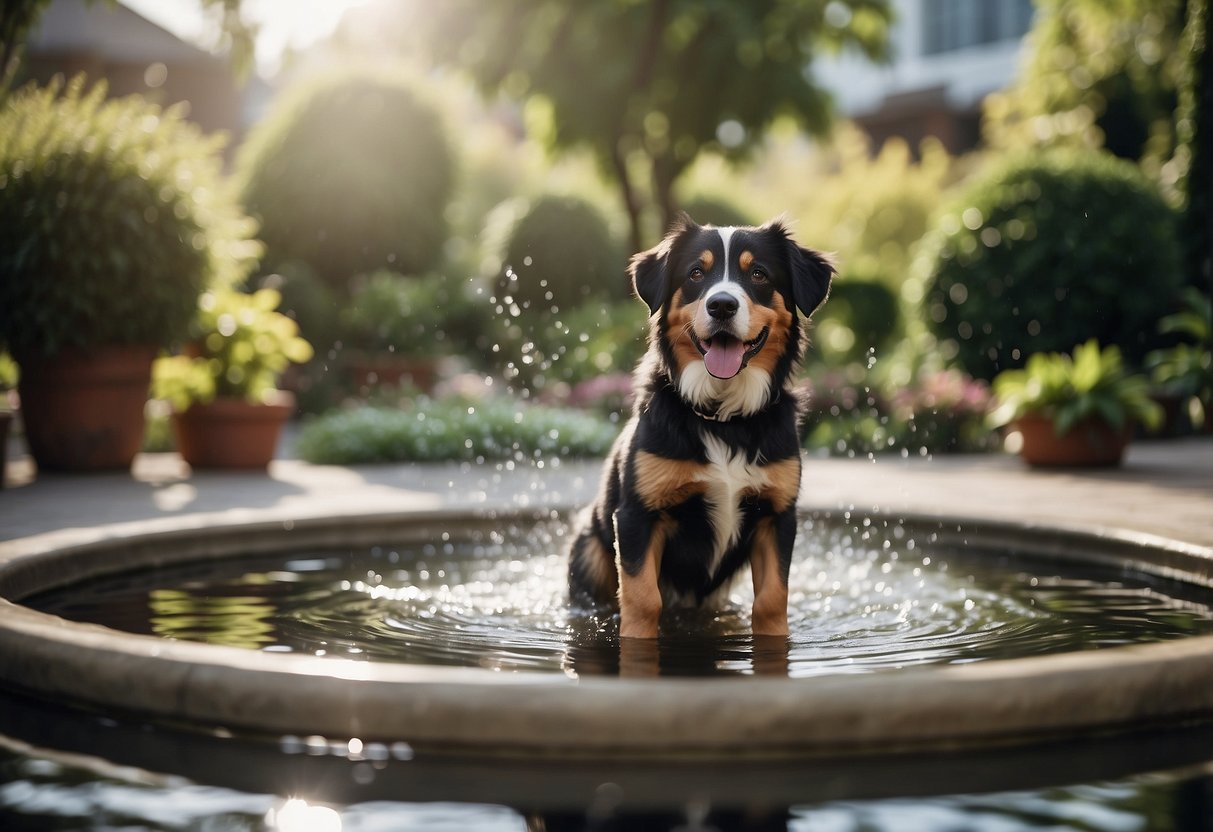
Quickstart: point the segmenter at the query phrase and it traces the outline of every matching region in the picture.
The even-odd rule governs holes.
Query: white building
[[[1007,86],[1019,70],[1023,36],[1031,26],[1033,10],[1032,0],[892,0],[895,20],[890,39],[891,62],[880,67],[855,54],[844,54],[835,59],[819,59],[812,68],[817,79],[833,92],[841,114],[859,123],[873,138],[876,147],[893,135],[905,137],[914,148],[926,136],[938,137],[953,153],[971,148],[978,143],[981,101],[987,94]]]

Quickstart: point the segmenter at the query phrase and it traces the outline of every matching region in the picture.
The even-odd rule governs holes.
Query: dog
[[[751,624],[755,636],[787,636],[787,581],[798,524],[796,510],[801,478],[799,424],[804,406],[792,387],[793,374],[804,353],[808,317],[825,301],[836,269],[827,255],[797,245],[781,219],[759,227],[702,227],[683,214],[657,246],[632,256],[628,269],[634,291],[649,309],[648,351],[635,370],[633,413],[608,456],[599,493],[573,535],[569,561],[570,597],[575,601],[619,609],[622,639],[656,639],[662,610],[668,606],[697,606],[717,601],[748,562],[755,590]]]

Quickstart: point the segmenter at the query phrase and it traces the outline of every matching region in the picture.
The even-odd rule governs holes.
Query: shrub
[[[175,108],[164,110],[138,96],[106,101],[104,82],[86,91],[83,76],[65,85],[58,79],[42,90],[32,85],[9,97],[0,113],[0,342],[6,342],[18,360],[29,354],[51,355],[65,348],[117,344],[167,345],[184,335],[204,286],[236,283],[244,277],[261,250],[251,237],[256,225],[241,213],[221,178],[220,137],[206,137]]]
[[[645,350],[646,314],[644,306],[635,299],[612,303],[592,302],[555,312],[521,313],[515,316],[502,306],[493,323],[494,343],[489,347],[495,366],[514,389],[536,392],[553,383],[575,384],[611,372],[630,372]]]
[[[924,243],[918,265],[921,283],[902,294],[920,302],[928,326],[967,373],[987,380],[1003,369],[1021,366],[1031,353],[1064,350],[1091,337],[1121,347],[1128,361],[1136,363],[1156,344],[1155,322],[1175,306],[1181,277],[1173,213],[1134,165],[1099,153],[1058,151],[1014,158],[975,180]]]
[[[605,419],[581,412],[525,405],[504,398],[471,405],[463,401],[437,402],[421,399],[409,410],[368,407],[325,415],[307,424],[300,433],[297,449],[302,458],[314,464],[358,464],[409,461],[469,461],[512,460],[518,462],[555,457],[562,458],[604,455],[610,448],[618,429]]]
[[[826,160],[832,165],[792,176],[777,167],[767,171],[766,177],[775,188],[787,190],[780,203],[798,220],[797,235],[805,244],[836,253],[838,261],[855,274],[882,280],[896,290],[906,280],[914,248],[929,228],[957,166],[939,141],[927,140],[921,144],[917,160],[906,142],[898,138],[888,139],[874,155],[865,137],[843,127]]]
[[[440,274],[412,277],[383,270],[356,279],[349,305],[341,312],[346,345],[370,351],[432,357],[468,349],[467,338],[479,332],[480,310],[466,295],[464,284]]]
[[[827,358],[837,362],[857,361],[871,354],[882,354],[901,329],[898,298],[888,286],[876,277],[848,271],[835,280],[831,287],[829,300],[819,316],[815,316],[813,340]]]
[[[253,129],[238,155],[237,167],[247,208],[261,219],[269,267],[278,268],[290,261],[303,261],[325,280],[342,289],[351,276],[384,267],[413,274],[425,271],[437,261],[447,236],[446,209],[453,189],[454,161],[439,111],[403,75],[380,72],[346,72],[314,78],[285,93],[268,116]]]
[[[498,299],[508,298],[522,310],[540,312],[554,307],[558,310],[580,305],[591,298],[625,298],[631,290],[625,274],[625,258],[612,236],[605,220],[594,206],[578,197],[547,195],[523,206],[515,205],[512,210],[517,218],[507,233],[496,283]]]

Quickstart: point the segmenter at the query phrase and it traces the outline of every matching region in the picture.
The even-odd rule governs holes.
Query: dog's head
[[[778,389],[799,359],[803,348],[801,318],[807,318],[826,298],[835,267],[823,254],[797,245],[779,220],[760,227],[726,227],[700,226],[684,215],[658,246],[632,257],[630,273],[636,293],[648,306],[654,323],[650,332],[686,399],[701,405],[709,398],[722,399],[731,385],[753,387],[752,400],[762,391]]]

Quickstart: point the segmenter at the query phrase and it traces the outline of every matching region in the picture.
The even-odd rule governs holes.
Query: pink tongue
[[[715,377],[721,379],[731,378],[740,372],[744,355],[744,343],[736,338],[717,337],[709,344],[704,344],[707,348],[704,357],[705,364],[710,374]]]

